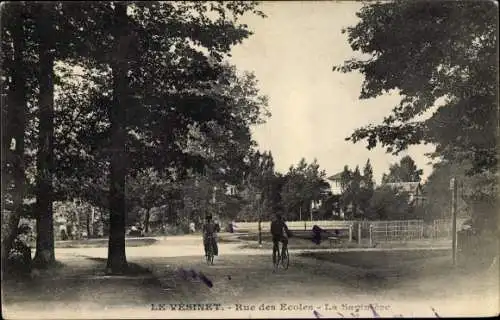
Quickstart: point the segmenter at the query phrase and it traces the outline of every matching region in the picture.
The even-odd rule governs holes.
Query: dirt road
[[[10,309],[17,318],[32,318],[35,313],[53,318],[60,314],[62,318],[75,317],[87,318],[91,316],[103,318],[129,317],[134,318],[211,318],[300,317],[305,318],[329,317],[424,316],[429,317],[459,315],[494,315],[498,310],[498,287],[485,280],[484,275],[461,277],[452,272],[434,272],[447,267],[448,256],[439,257],[425,263],[410,262],[396,268],[381,261],[381,267],[368,269],[304,257],[296,250],[291,251],[290,269],[272,273],[270,252],[252,249],[241,249],[239,243],[220,243],[220,255],[213,266],[208,266],[201,255],[202,249],[199,237],[185,236],[161,239],[152,246],[127,248],[127,256],[129,261],[148,268],[156,280],[146,285],[143,280],[126,279],[103,282],[96,287],[90,286],[87,279],[85,293],[73,297],[74,303],[63,303],[54,297],[46,296],[43,309],[28,303],[18,304]],[[61,262],[75,265],[90,258],[106,258],[107,248],[81,248],[77,249],[56,249],[56,255]]]

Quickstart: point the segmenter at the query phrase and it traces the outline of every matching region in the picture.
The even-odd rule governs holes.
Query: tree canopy
[[[357,129],[348,139],[354,141],[367,140],[369,149],[380,143],[389,152],[397,153],[414,144],[432,143],[437,146],[435,155],[447,158],[466,158],[472,160],[474,172],[489,169],[495,170],[497,161],[498,114],[496,106],[498,101],[497,66],[498,43],[497,38],[497,7],[494,2],[482,1],[392,1],[386,2],[366,3],[357,15],[361,22],[342,31],[346,33],[352,50],[365,54],[369,58],[354,58],[333,69],[342,72],[359,72],[365,77],[359,98],[364,99],[374,98],[392,90],[398,91],[402,98],[400,104],[395,106],[391,114],[386,116],[382,124],[372,125]],[[442,102],[430,119],[424,120],[418,118]]]
[[[26,134],[27,147],[19,150],[31,156],[38,152],[36,171],[30,157],[16,166],[22,177],[15,181],[22,181],[26,172],[34,171],[38,176],[37,184],[48,188],[38,188],[37,200],[44,200],[42,217],[47,225],[52,225],[52,200],[79,197],[109,208],[111,216],[110,250],[115,245],[124,248],[123,227],[125,204],[125,178],[129,172],[133,177],[150,168],[178,176],[185,174],[191,169],[201,172],[210,166],[220,171],[226,180],[243,167],[241,163],[252,144],[249,126],[265,120],[267,99],[256,90],[256,78],[251,73],[241,74],[225,61],[232,47],[252,35],[248,26],[240,22],[240,16],[249,13],[265,16],[257,8],[257,2],[153,2],[52,3],[48,4],[9,4],[2,12],[2,42],[2,69],[7,71],[1,85],[12,93],[7,108],[8,120],[25,121],[26,125],[12,125],[7,141],[14,133],[17,143]],[[23,198],[27,195],[18,182],[13,193]],[[41,228],[39,234],[45,239],[53,238],[49,231],[45,232]],[[10,168],[11,158],[2,160],[3,168]],[[68,66],[67,70],[54,70],[60,62]],[[26,70],[25,77],[15,70]],[[80,75],[74,74],[75,67],[81,70]],[[50,196],[41,196],[40,189]],[[2,151],[8,150],[4,142]]]
[[[367,212],[370,206],[370,200],[373,195],[375,184],[373,178],[373,170],[369,159],[368,159],[363,169],[363,173],[362,175],[358,165],[352,172],[346,165],[341,175],[341,186],[342,192],[339,201],[343,211],[349,214],[351,218],[367,217]]]
[[[387,220],[397,220],[410,218],[409,214],[414,210],[409,205],[409,195],[404,192],[396,192],[391,188],[387,186],[382,186],[375,189],[372,196],[369,201],[369,210],[367,213],[367,217],[372,219]]]
[[[313,210],[312,205],[314,203],[322,208],[329,195],[330,187],[326,179],[326,174],[324,170],[320,170],[319,164],[316,159],[309,165],[303,157],[296,166],[292,165],[284,177],[284,182],[281,195],[283,203],[289,219],[302,219]]]
[[[409,156],[406,156],[401,159],[399,163],[395,163],[390,166],[388,175],[384,173],[382,179],[382,183],[412,182],[420,182],[423,171],[422,169],[418,169],[413,159]]]

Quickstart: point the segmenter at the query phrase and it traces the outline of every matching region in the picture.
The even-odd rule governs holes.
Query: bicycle
[[[277,256],[276,267],[279,267],[281,261],[281,267],[282,265],[283,269],[287,270],[289,266],[289,256],[288,247],[286,247],[284,251],[282,248],[280,255],[280,251],[279,244],[278,245],[277,252]]]
[[[214,244],[213,241],[215,240],[210,238],[206,240],[209,242],[206,254],[206,261],[208,265],[213,265],[214,263]]]

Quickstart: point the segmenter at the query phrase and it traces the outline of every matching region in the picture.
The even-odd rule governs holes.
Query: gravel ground
[[[465,315],[494,315],[498,313],[498,273],[495,268],[487,272],[471,274],[451,269],[446,251],[431,254],[411,253],[406,249],[397,251],[380,250],[352,250],[348,252],[333,250],[304,254],[303,250],[291,250],[290,269],[272,273],[270,251],[242,249],[240,244],[220,243],[220,257],[216,257],[215,265],[208,266],[201,255],[202,249],[198,236],[167,237],[148,247],[127,248],[128,261],[151,270],[134,276],[122,277],[106,277],[103,273],[106,248],[66,248],[56,249],[57,258],[65,267],[38,275],[32,280],[17,283],[3,282],[3,317],[8,318],[179,318],[256,317],[275,318],[284,316],[294,318],[336,317],[411,316],[435,317],[435,312],[440,316]],[[211,308],[218,311],[184,310],[175,303],[211,303]]]

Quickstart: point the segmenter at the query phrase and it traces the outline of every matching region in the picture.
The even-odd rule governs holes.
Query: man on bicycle
[[[271,222],[271,232],[273,244],[273,261],[274,271],[276,271],[276,255],[279,250],[279,242],[282,242],[282,252],[287,249],[288,239],[290,235],[290,232],[280,212],[276,213],[276,214],[276,219]]]
[[[206,217],[206,222],[203,226],[202,228],[203,234],[203,238],[205,253],[205,257],[206,255],[207,257],[208,253],[209,246],[212,246],[213,251],[213,255],[216,256],[218,255],[218,248],[216,238],[216,232],[218,232],[218,226],[214,223],[212,219],[212,215],[208,214]]]

